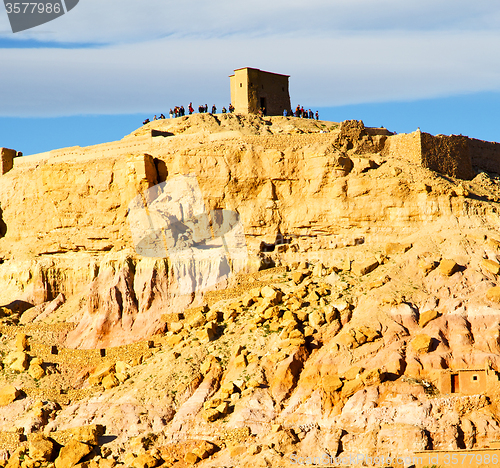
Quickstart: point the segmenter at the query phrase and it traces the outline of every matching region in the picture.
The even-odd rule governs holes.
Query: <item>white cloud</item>
[[[349,1],[311,0],[307,3],[295,0],[255,1],[251,3],[225,0],[175,2],[168,0],[105,0],[80,0],[78,6],[65,16],[45,25],[14,36],[50,41],[110,44],[95,48],[61,49],[0,49],[0,57],[2,61],[0,115],[21,116],[105,113],[164,112],[177,103],[215,103],[220,105],[229,103],[229,75],[234,68],[249,66],[291,75],[290,82],[292,102],[312,106],[325,106],[355,103],[414,99],[500,89],[500,59],[496,53],[500,45],[500,6],[492,7],[491,1],[444,1],[356,0]],[[8,28],[0,14],[0,31]]]

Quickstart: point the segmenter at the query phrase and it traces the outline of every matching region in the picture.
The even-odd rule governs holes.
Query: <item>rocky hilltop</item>
[[[365,128],[360,120],[337,123],[295,118],[197,114],[187,117],[151,122],[119,141],[91,147],[73,147],[20,158],[4,150],[0,188],[1,322],[0,447],[8,466],[152,467],[293,466],[316,457],[340,457],[352,453],[368,456],[410,456],[422,450],[489,448],[499,436],[500,320],[499,255],[500,145],[459,136],[434,136],[419,132],[397,135],[383,128]],[[183,293],[171,257],[140,256],[131,234],[129,205],[137,196],[180,174],[192,174],[199,186],[206,210],[224,210],[239,213],[248,253],[247,268],[207,289]],[[195,265],[188,259],[182,267],[192,274]]]

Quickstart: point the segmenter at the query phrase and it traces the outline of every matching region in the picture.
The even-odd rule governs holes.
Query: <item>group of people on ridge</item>
[[[306,118],[319,120],[319,115],[318,111],[316,111],[315,115],[311,109],[307,110],[305,110],[303,106],[298,105],[295,110],[295,114],[292,110],[287,110],[286,108],[283,112],[283,116],[289,117],[293,117],[293,116],[302,118]]]
[[[303,106],[298,105],[294,111],[285,109],[283,112],[283,116],[290,117],[296,117],[314,119],[319,120],[319,114],[317,110],[315,115],[311,109],[305,110]],[[184,106],[175,106],[173,110],[169,109],[169,118],[180,117],[185,115],[185,111]],[[226,114],[229,110],[229,113],[234,113],[235,109],[231,102],[228,108],[222,107],[221,113]],[[198,113],[208,113],[208,104],[198,106]],[[264,106],[264,108],[259,109],[259,116],[267,116],[267,112]],[[192,102],[190,102],[188,108],[189,115],[194,113]],[[217,114],[217,109],[214,103],[209,114]],[[163,113],[158,117],[154,116],[153,120],[166,119],[165,115]],[[146,118],[143,122],[144,125],[150,122],[150,118]]]
[[[180,117],[185,115],[185,109],[183,105],[179,106],[175,106],[173,110],[171,108],[169,111],[169,118],[175,118]],[[224,106],[221,112],[224,114],[228,112],[234,113],[235,109],[231,102],[227,110]],[[198,106],[198,113],[208,113],[208,104]],[[190,102],[188,108],[189,115],[194,114],[194,109],[191,101]],[[154,115],[153,120],[166,119],[165,115],[163,113],[159,115],[161,116]],[[216,105],[212,105],[211,114],[215,114],[217,111]],[[144,125],[150,122],[150,118],[146,118],[143,122],[143,126]]]

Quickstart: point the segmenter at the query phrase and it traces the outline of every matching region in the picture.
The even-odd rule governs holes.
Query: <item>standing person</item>
[[[205,104],[204,109],[204,113],[208,113],[208,106],[209,105]]]
[[[229,111],[230,113],[234,113],[235,108],[234,107],[231,102],[229,105]]]
[[[318,122],[319,118],[319,114],[318,111],[316,111],[315,116],[315,117]]]
[[[217,109],[216,108],[215,103],[212,107],[212,112],[210,113],[215,114],[216,114]]]
[[[171,108],[170,108],[169,112],[169,116],[172,120],[173,116],[173,112]]]
[[[301,112],[300,105],[297,105],[295,112],[295,116],[297,117],[301,117]]]
[[[157,116],[155,115],[154,114],[154,119],[152,120],[157,120]]]
[[[183,106],[184,105],[181,105],[180,112],[181,112],[181,116],[185,116],[185,110]]]
[[[287,117],[288,113],[287,109],[284,109],[283,112],[283,116]]]
[[[192,105],[192,102],[190,102],[188,109],[190,116],[194,111],[194,109]]]

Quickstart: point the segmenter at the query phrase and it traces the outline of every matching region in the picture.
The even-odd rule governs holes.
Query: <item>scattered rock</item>
[[[421,334],[416,337],[412,340],[410,344],[414,351],[418,353],[425,353],[429,352],[430,349],[432,344],[432,339],[429,335]]]
[[[59,455],[55,461],[55,468],[70,468],[77,464],[82,458],[89,454],[92,450],[91,446],[73,439],[72,438],[61,450]]]
[[[354,262],[351,266],[351,271],[358,276],[362,276],[367,274],[376,269],[379,265],[379,261],[375,259],[369,259],[362,262]]]
[[[17,399],[20,395],[20,391],[16,389],[17,388],[12,385],[6,385],[0,389],[0,406],[5,406],[11,403]]]
[[[490,301],[497,303],[500,303],[500,286],[489,288],[486,294],[486,298]]]
[[[34,460],[43,461],[49,461],[53,455],[54,449],[54,443],[49,438],[42,434],[35,434],[30,438],[28,447],[29,449],[29,457]]]
[[[492,260],[485,259],[483,260],[482,260],[480,264],[482,268],[486,270],[495,275],[498,275],[500,272],[500,263],[497,262]]]
[[[453,260],[448,259],[444,259],[440,262],[439,267],[439,272],[444,276],[450,276],[459,271],[459,265]]]
[[[419,318],[419,325],[422,329],[423,328],[430,322],[438,317],[439,317],[439,312],[433,309],[422,313]]]

